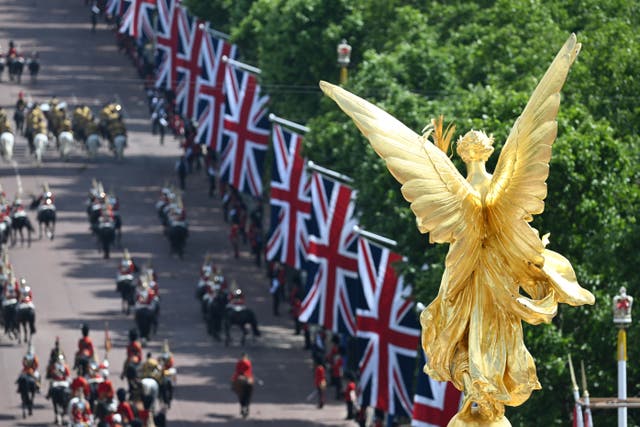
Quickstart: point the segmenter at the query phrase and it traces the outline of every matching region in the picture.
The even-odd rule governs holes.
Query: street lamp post
[[[618,368],[618,398],[621,402],[626,401],[627,397],[626,361],[627,359],[627,347],[626,330],[630,325],[632,321],[631,314],[631,310],[633,302],[633,298],[626,294],[626,287],[621,287],[618,295],[613,298],[613,321],[618,329],[617,354]],[[618,427],[627,427],[627,406],[622,406],[618,408]]]
[[[341,68],[340,73],[340,84],[345,84],[347,80],[347,68],[350,62],[350,58],[352,47],[348,44],[346,39],[342,39],[340,43],[338,44],[337,49],[338,58],[337,61]]]

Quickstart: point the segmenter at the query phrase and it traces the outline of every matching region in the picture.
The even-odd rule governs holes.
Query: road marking
[[[14,159],[12,159],[12,165],[14,169],[16,178],[17,186],[17,195],[21,195],[23,191],[22,183],[17,161]]]

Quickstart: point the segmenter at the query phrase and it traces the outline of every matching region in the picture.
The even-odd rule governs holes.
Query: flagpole
[[[252,66],[230,58],[225,55],[222,57],[222,61],[237,68],[256,74],[261,74],[261,69]]]
[[[307,168],[311,170],[332,178],[340,180],[347,183],[353,183],[354,181],[353,179],[345,175],[339,173],[327,168],[325,168],[314,163],[313,161],[309,160],[307,163]]]
[[[585,372],[584,363],[581,359],[581,371],[583,391],[583,397],[585,405],[585,416],[586,420],[585,421],[586,427],[593,427],[593,423],[591,411],[590,406],[590,400],[589,393],[587,387],[586,373]]]
[[[198,26],[200,30],[206,31],[211,35],[214,37],[219,38],[226,40],[230,40],[231,36],[230,35],[214,29],[209,27],[208,23],[206,24],[201,22]]]
[[[354,225],[353,231],[365,238],[384,245],[391,247],[397,247],[397,241],[388,238],[365,230],[358,225]]]
[[[579,388],[577,384],[574,370],[571,357],[572,356],[568,355],[568,359],[571,379],[572,383],[573,394],[575,403],[575,417],[576,427],[585,427],[584,422],[581,405],[580,403]]]
[[[268,117],[271,122],[277,123],[302,132],[308,133],[311,129],[307,127],[280,117],[279,117],[272,113],[270,113]]]

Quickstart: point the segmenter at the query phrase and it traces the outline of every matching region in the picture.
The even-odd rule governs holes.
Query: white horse
[[[66,161],[67,159],[73,143],[74,142],[74,138],[72,133],[68,131],[62,131],[58,136],[59,151],[62,159]]]
[[[114,152],[116,159],[121,160],[123,159],[124,148],[126,144],[126,136],[121,134],[114,137]]]
[[[3,132],[0,136],[0,153],[6,161],[12,161],[14,142],[14,135],[10,132]]]
[[[100,138],[98,134],[94,133],[87,136],[86,141],[87,154],[90,159],[92,159],[96,157],[100,143]]]
[[[42,163],[42,158],[47,147],[49,141],[47,135],[43,133],[37,133],[34,138],[34,152],[36,159],[36,164],[39,165]]]

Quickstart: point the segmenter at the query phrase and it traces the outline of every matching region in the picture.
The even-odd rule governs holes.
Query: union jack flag
[[[224,40],[216,38],[205,31],[199,57],[199,64],[201,71],[196,83],[196,98],[195,115],[198,122],[198,132],[196,138],[197,142],[208,146],[215,150],[220,146],[224,121],[224,108],[225,104],[224,91],[224,81],[226,64],[222,60],[223,55],[235,60],[237,52],[237,47]]]
[[[412,383],[415,373],[415,366],[420,333],[420,329],[414,309],[415,303],[410,297],[411,287],[404,284],[403,278],[395,273],[393,264],[401,261],[401,256],[360,237],[358,241],[358,268],[366,302],[368,309],[357,309],[357,336],[364,349],[359,365],[360,373],[361,401],[363,405],[372,406],[394,416],[410,415],[412,410]]]
[[[277,260],[297,269],[302,268],[302,262],[306,257],[309,238],[305,222],[309,220],[311,213],[311,182],[305,171],[305,162],[301,155],[302,141],[302,136],[294,132],[289,131],[274,123],[272,135],[274,154],[272,170],[271,189],[270,199],[271,203],[271,228],[266,247],[266,255],[268,260]]]
[[[113,17],[119,17],[123,15],[124,11],[124,0],[108,0],[105,7],[105,13]]]
[[[356,222],[354,215],[354,201],[355,191],[347,186],[314,172],[311,179],[312,205],[309,236],[308,261],[305,265],[307,272],[307,292],[301,306],[299,321],[319,324],[330,330],[355,336],[356,326],[355,306],[362,300],[362,288],[358,276],[357,253],[357,234],[352,230]]]
[[[158,0],[158,12],[156,38],[156,87],[170,90],[174,90],[175,74],[175,70],[174,66],[177,53],[180,34],[179,25],[185,25],[186,20],[182,15],[187,12],[178,4],[179,0]]]
[[[420,370],[418,376],[412,416],[412,427],[446,427],[458,410],[463,396],[461,392],[454,387],[452,383],[435,381],[422,371],[425,361],[424,353],[420,350]]]
[[[260,88],[256,76],[233,66],[227,65],[225,76],[225,92],[226,98],[223,134],[219,149],[220,153],[220,175],[222,180],[232,185],[240,191],[251,194],[256,197],[262,194],[262,178],[264,166],[264,161],[269,139],[269,124],[266,106],[269,100],[268,96],[260,96]]]
[[[205,26],[204,22],[192,16],[182,7],[183,11],[179,16],[180,22],[178,28],[177,50],[174,58],[175,79],[176,107],[177,111],[185,118],[194,118],[196,81],[201,73],[200,58],[203,41],[208,34],[204,30]]]
[[[145,36],[149,40],[153,39],[154,35],[153,12],[156,8],[156,4],[157,0],[126,0],[130,4],[122,16],[122,21],[119,30],[120,33],[124,33],[136,39]]]

